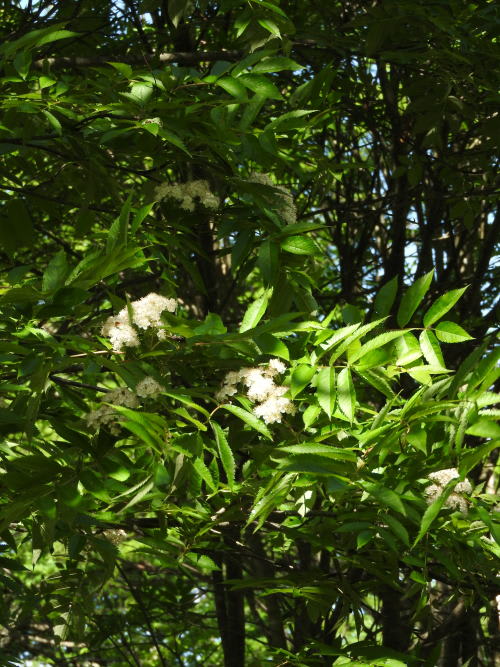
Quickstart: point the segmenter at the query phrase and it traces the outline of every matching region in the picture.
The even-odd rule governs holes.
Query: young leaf
[[[228,482],[229,488],[233,490],[235,477],[235,463],[233,454],[226,437],[222,429],[218,423],[212,422],[211,424],[213,429],[220,457]]]
[[[341,370],[338,376],[337,382],[338,402],[340,408],[344,415],[352,422],[354,418],[354,414],[356,402],[356,396],[350,369],[346,367]]]
[[[449,311],[461,297],[468,287],[449,291],[438,298],[425,313],[423,320],[424,327],[429,327],[433,324]]]
[[[420,278],[411,286],[407,290],[403,296],[398,310],[397,319],[398,325],[403,328],[411,319],[414,313],[420,304],[428,290],[432,281],[434,270],[431,270],[430,272]]]

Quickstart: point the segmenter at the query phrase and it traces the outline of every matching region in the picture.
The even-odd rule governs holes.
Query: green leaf
[[[36,46],[39,47],[52,42],[73,37],[79,36],[79,33],[67,30],[56,30],[44,35],[36,41]]]
[[[432,331],[424,330],[420,333],[419,341],[422,352],[427,362],[432,366],[438,368],[440,367],[444,369],[445,367],[444,361],[440,347],[435,335],[434,335]]]
[[[282,99],[282,96],[277,87],[267,78],[261,75],[255,74],[241,74],[237,80],[249,89],[266,99]]]
[[[276,37],[281,38],[281,34],[279,28],[274,21],[267,19],[259,19],[258,21],[261,26],[271,34]]]
[[[430,272],[420,278],[411,286],[407,290],[403,296],[398,310],[397,319],[398,325],[403,328],[411,319],[414,313],[420,304],[428,290],[432,281],[434,270],[431,270]]]
[[[133,236],[143,221],[150,213],[156,202],[152,202],[143,206],[137,210],[133,218],[132,222],[130,226],[130,234]]]
[[[286,131],[292,129],[308,126],[309,121],[304,117],[316,112],[316,109],[298,109],[287,113],[286,113],[276,118],[266,125],[265,131]]]
[[[374,303],[374,312],[379,318],[386,317],[389,313],[394,303],[397,294],[398,286],[398,276],[395,276],[382,287],[377,294]]]
[[[315,455],[335,459],[356,462],[357,458],[356,454],[352,449],[334,447],[327,445],[312,442],[302,444],[292,445],[281,447],[276,450],[278,452],[284,452],[294,454],[302,454]]]
[[[316,394],[318,402],[330,419],[335,408],[336,399],[335,370],[333,367],[326,367],[321,369],[320,369],[317,375],[316,390]]]
[[[418,341],[414,335],[408,332],[406,333],[400,338],[395,341],[395,349],[397,357],[395,363],[399,366],[404,366],[413,362],[422,356],[422,352]]]
[[[448,343],[458,343],[474,339],[462,327],[455,323],[450,321],[442,321],[436,327],[436,336],[441,342]]]
[[[266,240],[260,247],[257,262],[257,266],[261,272],[265,283],[269,285],[273,283],[277,278],[280,261],[280,248],[279,244],[271,240]]]
[[[216,486],[211,474],[208,468],[205,464],[201,458],[195,458],[192,462],[194,468],[206,484],[212,491],[216,491]]]
[[[53,292],[63,286],[70,270],[64,250],[60,250],[50,261],[43,275],[42,282],[42,290],[44,293]]]
[[[290,393],[293,398],[308,385],[313,376],[315,372],[315,368],[313,366],[303,365],[299,365],[293,370],[291,378],[291,384]]]
[[[279,357],[289,361],[290,357],[289,351],[286,345],[278,338],[270,334],[263,334],[253,339],[262,353],[267,355]]]
[[[304,236],[289,236],[281,241],[281,249],[287,252],[298,255],[314,255],[317,251],[317,247],[313,240]]]
[[[264,291],[262,296],[255,300],[247,309],[245,313],[241,324],[239,328],[239,332],[242,333],[254,328],[262,318],[266,311],[268,304],[273,292],[272,287]]]
[[[354,420],[354,416],[356,401],[356,396],[350,369],[346,367],[342,369],[338,375],[337,382],[337,387],[338,405],[343,413],[351,422]]]
[[[248,101],[247,89],[238,79],[231,77],[224,77],[216,81],[216,85],[220,86],[222,88],[231,95],[236,98],[240,101]]]
[[[351,364],[361,358],[372,350],[382,347],[391,341],[402,336],[404,332],[400,331],[389,331],[379,335],[365,343],[357,350],[350,354],[349,359]]]
[[[230,404],[223,404],[221,407],[239,418],[246,423],[252,428],[272,441],[273,437],[266,425],[257,417],[252,413],[240,407]]]
[[[428,506],[422,518],[420,525],[419,532],[413,544],[413,548],[423,538],[438,515],[447,497],[443,492],[438,498]]]
[[[310,404],[305,410],[302,415],[304,425],[307,429],[316,421],[318,417],[321,412],[321,408],[315,404]]]
[[[43,113],[44,115],[47,119],[57,135],[61,136],[62,134],[62,127],[60,121],[50,112],[44,109]]]
[[[473,424],[467,428],[465,432],[469,435],[485,438],[489,438],[496,439],[500,438],[500,425],[495,421],[485,418],[480,418]]]
[[[140,502],[154,487],[154,482],[149,475],[141,484],[140,488],[130,501],[121,509],[117,508],[116,511],[119,514],[126,511],[126,510]]]
[[[115,219],[109,231],[106,247],[106,254],[110,254],[113,250],[119,246],[126,246],[127,244],[128,226],[131,208],[131,205],[133,193],[131,191],[122,207],[119,217]]]
[[[271,56],[263,58],[253,67],[252,72],[255,73],[269,73],[287,70],[295,71],[304,69],[304,67],[291,59],[283,56]]]
[[[500,439],[494,439],[475,448],[464,453],[459,463],[458,469],[461,477],[465,477],[470,471],[483,461],[486,461],[490,453],[500,446]]]
[[[433,324],[449,311],[461,297],[468,287],[464,287],[464,288],[452,290],[444,294],[437,299],[426,312],[423,319],[423,323],[425,327],[429,327]]]
[[[377,483],[367,482],[362,482],[361,484],[362,488],[375,498],[382,504],[406,516],[406,510],[399,496],[392,490]]]
[[[220,458],[227,478],[230,489],[234,489],[235,473],[235,463],[233,454],[226,437],[222,429],[219,424],[215,422],[210,422],[215,436]]]

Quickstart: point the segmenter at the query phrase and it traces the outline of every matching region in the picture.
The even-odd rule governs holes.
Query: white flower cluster
[[[220,201],[218,197],[210,191],[210,187],[208,181],[204,180],[194,180],[183,183],[170,184],[165,182],[159,185],[155,190],[155,198],[159,200],[170,198],[177,200],[180,204],[180,208],[191,212],[195,210],[195,206],[197,202],[206,208],[212,209],[216,209],[220,206]]]
[[[428,479],[435,483],[425,488],[426,501],[430,504],[442,495],[445,487],[451,480],[460,478],[457,468],[450,468],[434,472],[429,474]],[[456,484],[453,491],[443,505],[452,509],[456,509],[465,514],[468,508],[466,498],[462,495],[472,493],[472,487],[468,479]]]
[[[96,430],[102,425],[108,426],[112,434],[119,435],[120,428],[117,422],[118,416],[115,410],[109,405],[104,404],[87,415],[86,420],[89,427]],[[139,406],[139,402],[136,395],[127,388],[119,388],[108,392],[101,398],[101,401],[130,408],[135,408]]]
[[[276,196],[280,204],[277,211],[278,214],[286,224],[294,224],[297,219],[297,214],[292,193],[285,186],[276,185],[267,174],[254,172],[250,174],[249,181],[271,187],[278,191]]]
[[[160,118],[158,117],[154,117],[152,118],[147,118],[142,120],[142,124],[144,125],[151,124],[156,124],[162,127],[162,122]]]
[[[246,388],[246,394],[251,401],[260,403],[254,407],[254,414],[261,418],[267,423],[281,422],[283,414],[294,414],[296,409],[291,400],[284,396],[288,389],[275,383],[274,377],[285,372],[286,366],[278,359],[271,359],[267,367],[259,368],[243,368],[238,371],[230,371],[226,374],[222,387],[216,394],[216,398],[221,402],[234,395],[238,392],[237,384],[243,384]]]
[[[103,536],[109,541],[116,546],[117,546],[124,541],[128,539],[127,533],[122,529],[107,529],[103,532]]]
[[[147,376],[137,384],[136,389],[136,393],[138,397],[145,398],[150,396],[154,396],[164,391],[164,387],[158,383],[155,379],[150,376]]]
[[[177,306],[177,301],[155,293],[151,293],[131,303],[130,306],[132,321],[130,321],[128,307],[123,308],[116,316],[109,317],[104,324],[101,331],[102,335],[109,338],[115,352],[121,353],[124,347],[137,347],[140,343],[137,332],[133,325],[140,329],[157,328],[157,335],[160,340],[164,340],[166,336],[164,329],[158,328],[162,326],[161,315],[163,311],[174,312]]]

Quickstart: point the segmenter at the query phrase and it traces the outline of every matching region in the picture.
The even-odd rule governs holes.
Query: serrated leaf
[[[461,297],[468,287],[458,289],[449,291],[438,298],[430,307],[425,314],[423,320],[424,327],[429,327],[433,324],[449,311]]]
[[[263,334],[254,338],[254,339],[261,352],[268,355],[282,358],[286,360],[290,359],[289,351],[286,345],[278,338],[270,334]]]
[[[281,34],[279,28],[274,21],[267,19],[259,19],[258,21],[261,26],[271,34],[276,37],[281,38]]]
[[[423,538],[438,515],[447,497],[443,492],[437,499],[428,506],[421,520],[419,532],[413,544],[413,547]]]
[[[361,485],[363,489],[375,498],[382,504],[406,516],[406,510],[400,498],[393,490],[378,484],[379,483],[363,482]]]
[[[336,400],[335,371],[334,367],[325,367],[320,370],[317,375],[316,390],[316,396],[319,404],[328,416],[330,419],[334,411]]]
[[[278,243],[267,239],[260,247],[257,262],[258,267],[266,284],[271,284],[276,280],[280,262],[280,247]]]
[[[221,407],[239,418],[246,423],[252,428],[271,440],[273,439],[272,435],[266,425],[257,417],[252,413],[249,412],[238,406],[229,404],[225,404]]]
[[[274,290],[270,288],[264,292],[262,296],[257,299],[248,307],[246,311],[239,329],[240,334],[255,327],[262,318],[266,311],[268,304]]]
[[[432,281],[434,270],[431,270],[430,272],[420,278],[411,286],[407,290],[403,296],[398,310],[397,319],[398,325],[403,328],[411,319],[414,313],[420,304],[428,290]]]
[[[70,270],[64,250],[60,250],[52,259],[44,272],[42,280],[42,290],[44,293],[53,292],[63,286]]]
[[[119,215],[112,224],[109,231],[106,247],[106,254],[109,255],[114,250],[120,246],[126,246],[127,244],[128,227],[133,193],[131,191],[122,207]]]
[[[374,311],[378,317],[386,317],[389,313],[394,303],[397,294],[398,286],[398,276],[395,276],[382,287],[377,294],[374,303]]]
[[[400,331],[388,331],[390,332],[385,332],[379,335],[365,343],[357,350],[350,354],[349,360],[351,364],[361,358],[372,350],[382,347],[391,341],[402,336],[404,332]]]
[[[257,74],[243,74],[238,77],[237,81],[241,83],[246,87],[265,99],[282,99],[282,96],[277,87],[268,79],[265,76]]]
[[[435,330],[437,339],[445,343],[458,343],[474,339],[462,327],[455,323],[450,321],[443,321],[438,324]]]
[[[224,77],[216,81],[216,85],[220,86],[227,92],[234,97],[240,101],[248,101],[247,89],[238,79],[231,77]]]
[[[197,458],[192,461],[193,467],[203,480],[206,484],[212,491],[216,491],[216,486],[211,474],[208,468],[204,462],[201,458]]]
[[[442,354],[439,344],[433,332],[425,330],[420,333],[419,341],[422,352],[429,365],[436,368],[445,368],[444,360]]]
[[[354,414],[356,402],[356,397],[350,369],[346,367],[342,369],[338,375],[337,382],[337,398],[339,407],[345,416],[352,422],[354,418]]]
[[[291,380],[291,384],[290,393],[293,398],[308,385],[313,376],[315,372],[315,368],[311,366],[305,365],[300,365],[296,367],[292,373]]]
[[[418,341],[414,335],[410,333],[405,333],[403,336],[395,341],[395,346],[397,358],[395,363],[399,366],[403,366],[412,363],[421,357],[422,353]]]
[[[226,437],[222,429],[219,424],[215,422],[211,422],[212,427],[215,436],[220,458],[227,478],[230,489],[234,489],[235,473],[235,463],[233,454]]]
[[[269,73],[287,70],[295,71],[304,69],[304,67],[291,59],[283,56],[271,56],[263,58],[253,67],[252,72],[257,73]]]
[[[303,444],[291,445],[278,448],[276,451],[294,454],[302,454],[315,455],[340,460],[355,462],[357,458],[356,454],[353,450],[340,448],[312,442]]]
[[[281,241],[281,249],[292,254],[301,255],[311,255],[317,253],[317,248],[313,240],[304,236],[289,236]]]

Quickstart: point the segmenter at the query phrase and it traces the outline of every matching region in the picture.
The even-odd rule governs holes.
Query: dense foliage
[[[355,665],[470,667],[499,665],[498,623],[500,530],[497,505],[499,416],[496,287],[500,217],[498,206],[498,34],[500,7],[489,0],[382,0],[372,3],[305,0],[63,0],[10,1],[1,7],[0,237],[3,275],[0,291],[0,547],[0,656],[4,665],[161,665],[229,667]]]

